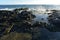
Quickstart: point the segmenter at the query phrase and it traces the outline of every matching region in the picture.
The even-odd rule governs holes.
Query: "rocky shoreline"
[[[59,25],[60,27],[59,23],[60,25],[60,21],[58,19],[56,23],[55,20],[56,22],[55,18],[60,18],[60,16],[57,17],[55,14],[56,14],[56,10],[52,13],[51,14],[48,18],[48,20],[50,24],[48,24],[44,22],[39,22],[37,21],[34,23],[31,22],[35,20],[32,20],[37,17],[31,12],[33,11],[28,11],[28,8],[20,8],[18,9],[14,9],[13,11],[5,10],[0,10],[0,34],[1,40],[2,40],[3,36],[6,35],[11,35],[12,32],[16,32],[18,33],[16,34],[21,33],[25,33],[26,34],[27,33],[31,35],[28,35],[30,38],[27,37],[26,40],[40,40],[41,35],[40,37],[41,34],[39,33],[41,33],[40,30],[42,28],[46,28],[47,30],[52,32],[53,30],[53,32],[60,31],[60,30],[56,28],[59,28],[60,28]],[[54,23],[52,23],[53,20]],[[11,40],[13,40],[12,38]],[[53,11],[53,10],[52,9],[52,11]],[[57,23],[58,23],[58,24],[57,25]],[[58,26],[59,27],[57,27],[57,26]],[[14,34],[15,33],[13,33],[13,34]],[[23,34],[23,36],[24,36],[24,35]],[[25,34],[25,36],[26,36],[26,35]],[[8,39],[7,38],[7,40],[8,40]],[[16,38],[16,40],[17,40],[17,39]],[[19,40],[20,40],[20,39],[19,38]],[[21,40],[22,40],[22,39],[21,38]],[[42,40],[43,39],[41,39],[41,40]]]

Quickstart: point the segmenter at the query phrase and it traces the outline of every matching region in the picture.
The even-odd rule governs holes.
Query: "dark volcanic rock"
[[[55,25],[53,27],[54,29],[52,30],[59,31],[60,31],[60,11],[58,10],[52,10],[53,12],[49,17],[49,19],[48,20],[51,25]]]

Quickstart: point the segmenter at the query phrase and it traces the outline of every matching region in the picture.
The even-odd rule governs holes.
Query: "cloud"
[[[51,4],[56,5],[60,5],[60,1],[58,0],[27,0],[29,1],[25,0],[25,3],[24,1],[20,2],[16,2],[16,4]]]
[[[60,5],[60,1],[58,0],[6,0],[8,1],[3,1],[1,2],[0,0],[0,4],[51,4],[56,5]]]

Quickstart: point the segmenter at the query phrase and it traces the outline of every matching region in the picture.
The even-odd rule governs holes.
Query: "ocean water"
[[[25,7],[32,8],[41,7],[41,6],[46,8],[50,8],[54,6],[52,5],[53,6],[49,5],[0,5],[0,9],[7,8],[18,8]]]
[[[60,5],[0,5],[0,9],[11,8],[19,8],[23,7],[30,8],[40,8],[51,9],[59,9]]]

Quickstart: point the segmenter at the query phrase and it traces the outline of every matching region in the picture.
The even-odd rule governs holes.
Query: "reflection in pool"
[[[33,20],[43,22],[48,22],[48,18],[47,20],[48,16],[48,14],[35,14],[36,18]]]

